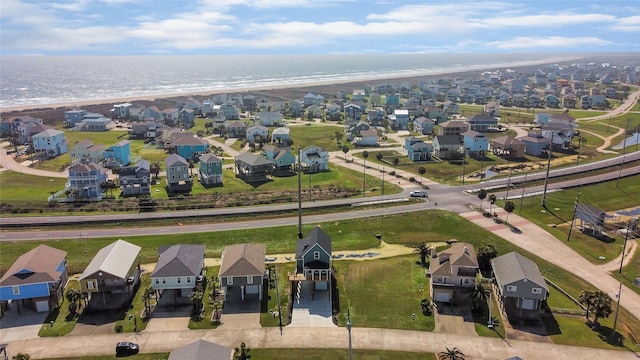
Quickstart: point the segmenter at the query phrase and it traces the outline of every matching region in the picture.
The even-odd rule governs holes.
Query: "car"
[[[420,190],[414,190],[410,192],[410,196],[413,197],[428,197],[428,193],[426,191]]]
[[[125,356],[134,355],[138,354],[139,350],[139,345],[135,343],[129,342],[118,342],[116,346],[116,356]]]

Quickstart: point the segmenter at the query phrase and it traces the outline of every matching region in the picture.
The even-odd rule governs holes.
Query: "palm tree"
[[[337,145],[338,147],[341,143],[342,137],[343,139],[343,134],[340,132],[336,131],[335,133],[336,143],[337,141]]]
[[[201,308],[203,302],[204,292],[200,289],[198,287],[198,289],[192,292],[190,296],[190,300],[191,300],[194,306],[194,312],[197,316],[200,312]]]
[[[347,145],[343,145],[341,151],[342,149],[342,151],[345,155],[345,163],[347,160],[347,154],[349,151],[349,147]]]
[[[486,304],[491,290],[485,286],[489,281],[488,279],[480,278],[476,282],[473,291],[469,295],[469,297],[472,301],[472,310],[477,310],[480,308],[480,304],[484,303]],[[491,306],[491,304],[488,305]]]
[[[445,347],[446,351],[439,352],[437,356],[439,360],[464,360],[464,353],[462,353],[459,349],[455,347],[451,348]]]
[[[426,265],[426,257],[428,256],[431,249],[429,245],[425,242],[423,242],[414,247],[414,251],[418,253],[420,257],[422,266],[425,267]]]
[[[235,348],[234,355],[234,360],[246,360],[251,358],[251,354],[250,356],[249,353],[250,349],[246,347],[246,343],[242,342],[239,348]]]
[[[162,169],[161,164],[159,161],[156,161],[150,164],[150,172],[155,176],[153,177],[157,180],[158,177],[161,170]]]
[[[583,290],[579,295],[578,300],[580,304],[586,305],[587,310],[586,313],[586,319],[589,320],[589,315],[591,307],[594,305],[595,301],[595,294],[593,291],[587,290]]]
[[[25,353],[18,353],[12,357],[12,360],[31,360],[30,355],[29,355]]]
[[[483,210],[483,209],[482,205],[483,201],[487,196],[487,191],[484,189],[480,189],[478,192],[477,197],[481,200],[480,209],[482,212]]]
[[[513,212],[515,208],[515,204],[513,203],[514,202],[509,200],[505,202],[504,209],[507,213],[507,218],[506,216],[505,222],[508,223],[508,220],[509,214]]]
[[[422,185],[422,180],[423,176],[426,172],[426,171],[425,167],[421,166],[420,166],[418,170],[418,171],[420,175],[420,182]]]
[[[493,244],[488,244],[478,248],[476,255],[479,267],[481,272],[488,273],[491,271],[491,260],[497,256],[497,251]]]

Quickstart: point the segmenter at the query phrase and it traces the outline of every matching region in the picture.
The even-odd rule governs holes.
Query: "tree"
[[[335,137],[337,144],[337,146],[339,146],[341,145],[341,141],[344,135],[340,132],[336,131],[335,133]]]
[[[194,308],[194,314],[199,315],[201,310],[202,305],[203,301],[204,293],[198,286],[198,289],[193,291],[190,296],[190,300],[192,301]]]
[[[451,348],[445,347],[446,351],[439,352],[437,356],[439,360],[464,360],[464,353],[459,350],[459,349],[455,347]]]
[[[478,192],[477,197],[481,200],[480,209],[482,212],[483,210],[483,209],[482,205],[483,201],[487,196],[487,191],[484,189],[480,189]]]
[[[593,305],[594,311],[594,323],[599,324],[597,319],[604,318],[608,318],[612,311],[611,302],[612,300],[608,294],[602,291],[596,291],[594,294],[595,300]]]
[[[82,298],[82,294],[80,290],[75,288],[72,288],[68,290],[66,294],[66,298],[69,302],[68,309],[71,314],[74,315],[77,313],[78,307],[78,301]]]
[[[586,319],[589,320],[589,314],[592,306],[594,305],[595,301],[595,294],[593,291],[587,290],[583,290],[579,295],[578,300],[580,304],[585,305],[587,309],[586,314]]]
[[[342,151],[345,155],[345,162],[347,159],[347,154],[349,151],[349,147],[347,145],[343,145],[345,146],[342,146]]]
[[[18,353],[11,358],[14,360],[31,360],[30,355],[29,355],[25,353]]]
[[[251,358],[251,356],[249,353],[250,349],[246,347],[246,343],[242,342],[239,348],[235,348],[234,355],[234,360],[246,360]]]
[[[400,161],[398,157],[394,157],[393,159],[394,171],[398,170],[397,169],[397,165],[398,165]]]
[[[486,304],[489,298],[490,290],[486,285],[489,281],[486,279],[478,279],[475,284],[473,291],[469,295],[469,297],[472,301],[472,310],[476,310],[480,309],[480,305],[484,303]],[[491,306],[491,304],[488,305]]]
[[[425,167],[421,166],[418,169],[418,171],[420,175],[420,182],[422,185],[422,180],[423,176],[426,172],[426,171]]]
[[[505,222],[508,223],[508,220],[509,214],[513,212],[515,208],[515,205],[513,201],[508,200],[505,202],[504,209],[507,213],[507,218],[506,216]]]
[[[490,208],[489,213],[492,213],[492,205],[496,203],[497,198],[495,194],[490,194],[492,195],[489,195]]]
[[[425,242],[423,242],[414,247],[414,251],[418,253],[420,257],[422,266],[426,268],[426,257],[428,256],[431,249],[429,245]]]
[[[490,273],[491,269],[491,260],[497,256],[497,251],[492,244],[490,244],[479,247],[477,253],[477,259],[480,271],[484,273]]]
[[[150,170],[151,174],[153,174],[155,179],[157,179],[162,168],[161,165],[162,164],[158,161],[156,161],[150,164]]]
[[[145,316],[149,317],[151,312],[151,301],[152,295],[154,292],[153,288],[150,286],[143,291],[142,298],[144,303],[145,309]]]

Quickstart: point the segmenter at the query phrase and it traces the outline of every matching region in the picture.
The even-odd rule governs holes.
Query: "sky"
[[[554,52],[563,53],[586,52],[636,52],[640,50],[640,0],[513,0],[509,1],[455,0],[444,1],[360,0],[1,0],[0,5],[0,55],[101,55],[284,54],[399,53],[475,53]]]

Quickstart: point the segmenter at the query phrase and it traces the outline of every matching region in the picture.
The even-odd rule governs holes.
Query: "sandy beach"
[[[442,78],[458,78],[465,79],[477,77],[484,71],[491,71],[501,69],[510,69],[514,71],[522,71],[529,68],[554,63],[563,63],[576,61],[581,58],[558,58],[551,61],[533,61],[510,66],[477,67],[473,69],[464,69],[454,72],[431,72],[406,76],[381,76],[340,81],[317,81],[301,84],[291,84],[276,86],[261,86],[257,84],[247,87],[222,89],[209,93],[173,93],[131,97],[123,97],[103,99],[94,99],[61,103],[8,106],[0,108],[0,114],[4,117],[23,115],[29,115],[42,118],[46,123],[61,119],[60,114],[68,109],[77,108],[86,108],[90,111],[107,114],[113,105],[124,103],[142,103],[147,106],[175,98],[186,97],[192,97],[198,100],[206,99],[217,94],[230,93],[251,94],[278,99],[290,99],[299,98],[309,92],[333,98],[340,89],[349,92],[362,86],[389,83],[401,83],[405,82],[410,84]],[[50,113],[54,110],[55,114]]]

